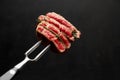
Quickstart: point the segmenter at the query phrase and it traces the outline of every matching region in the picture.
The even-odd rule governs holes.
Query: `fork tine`
[[[46,53],[50,46],[50,44],[48,44],[37,56],[33,59],[31,59],[31,61],[35,61],[39,60],[42,56],[43,54],[44,56],[45,51]]]
[[[35,44],[27,51],[26,50],[25,55],[29,55],[31,53],[39,46],[42,41],[43,40],[39,41]]]

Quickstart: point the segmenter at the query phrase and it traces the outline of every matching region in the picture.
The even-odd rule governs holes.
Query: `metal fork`
[[[27,56],[32,53],[40,44],[42,41],[38,41],[35,45],[32,46],[29,50],[25,52],[25,59],[16,65],[11,69],[4,74],[0,77],[0,80],[11,80],[12,78],[20,68],[24,65],[29,61],[35,61],[39,60],[44,53],[49,49],[50,45],[49,43],[36,57],[32,59]]]

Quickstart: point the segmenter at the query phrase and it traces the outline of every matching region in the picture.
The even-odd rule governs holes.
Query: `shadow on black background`
[[[82,33],[81,39],[75,41],[70,49],[67,53],[62,55],[55,53],[51,52],[50,50],[37,62],[33,62],[29,63],[15,76],[13,80],[68,80],[109,80],[118,80],[120,79],[119,75],[120,71],[119,67],[120,60],[119,56],[120,56],[120,21],[120,4],[119,0],[62,0],[64,1],[58,0],[1,0],[0,3],[0,76],[19,62],[24,59],[24,52],[32,46],[37,40],[35,32],[35,28],[36,20],[39,15],[44,14],[51,11],[54,11],[62,15],[77,27]]]

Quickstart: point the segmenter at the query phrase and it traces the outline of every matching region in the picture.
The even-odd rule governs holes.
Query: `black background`
[[[35,32],[35,26],[37,17],[42,14],[53,11],[58,13],[65,17],[67,19],[78,28],[81,32],[82,33],[81,38],[72,43],[72,46],[67,53],[60,55],[62,54],[53,53],[53,52],[49,50],[38,62],[31,62],[24,66],[13,79],[14,80],[120,80],[119,74],[120,72],[119,66],[120,60],[119,55],[120,57],[120,33],[119,29],[120,25],[120,4],[119,0],[0,0],[0,75],[4,74],[4,73],[22,60],[24,59],[24,52],[30,48],[31,46],[37,42],[37,40]]]

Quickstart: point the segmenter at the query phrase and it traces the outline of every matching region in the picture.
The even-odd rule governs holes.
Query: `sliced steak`
[[[36,29],[38,37],[41,36],[43,40],[46,40],[47,38],[48,41],[45,42],[47,43],[49,41],[51,41],[55,46],[59,52],[63,52],[67,49],[71,47],[71,41],[74,41],[76,37],[77,38],[80,38],[81,32],[75,28],[75,26],[73,25],[63,17],[60,15],[54,12],[50,12],[45,15],[40,15],[38,18],[38,24]]]

